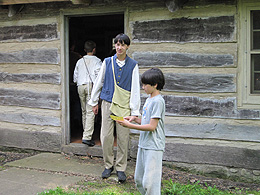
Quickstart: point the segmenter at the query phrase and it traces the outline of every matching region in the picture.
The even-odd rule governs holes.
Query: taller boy
[[[127,165],[128,144],[129,138],[129,129],[121,126],[111,119],[110,116],[112,113],[110,109],[113,96],[114,92],[114,76],[115,73],[116,84],[120,87],[130,92],[129,108],[131,112],[131,116],[139,116],[140,102],[140,94],[139,71],[138,65],[136,61],[127,56],[126,52],[130,45],[130,40],[128,36],[124,34],[120,34],[115,37],[114,42],[116,50],[116,54],[112,57],[106,58],[103,62],[101,69],[94,85],[89,104],[93,106],[93,110],[96,115],[98,111],[98,103],[99,95],[102,100],[102,104],[101,108],[102,112],[102,118],[101,133],[100,137],[103,151],[103,156],[105,167],[105,169],[102,174],[102,178],[108,178],[113,170],[116,169],[119,182],[125,182],[126,178],[125,172]],[[116,125],[117,145],[117,153],[115,165],[114,164],[114,155],[113,151],[114,141],[114,125]],[[112,65],[114,65],[114,74],[113,73]]]

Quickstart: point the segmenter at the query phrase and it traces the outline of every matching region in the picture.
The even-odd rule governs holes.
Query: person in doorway
[[[135,175],[135,180],[136,186],[142,195],[148,194],[151,195],[157,195],[161,194],[161,186],[162,166],[162,162],[163,152],[165,148],[165,132],[164,128],[165,108],[165,102],[163,98],[160,93],[160,90],[163,89],[165,82],[164,76],[161,70],[157,68],[152,68],[143,73],[141,77],[141,81],[143,86],[144,91],[149,95],[143,107],[142,118],[124,117],[124,121],[117,121],[117,123],[123,126],[128,128],[140,130],[140,135],[139,140],[137,157]],[[137,124],[130,123],[132,122],[139,123]]]
[[[129,57],[126,53],[130,45],[130,38],[126,35],[121,33],[115,37],[114,41],[116,52],[114,56],[106,58],[103,62],[101,69],[94,86],[89,104],[93,106],[93,110],[96,115],[98,112],[98,104],[99,94],[102,101],[101,108],[102,116],[101,133],[100,137],[102,146],[105,169],[102,174],[103,179],[110,177],[111,174],[114,169],[114,166],[117,172],[118,180],[121,184],[126,181],[126,177],[125,172],[127,165],[128,144],[129,138],[129,129],[121,126],[113,121],[110,116],[112,112],[110,108],[112,104],[112,100],[114,95],[114,89],[116,84],[129,92],[128,105],[129,109],[129,113],[134,118],[140,115],[139,111],[140,107],[140,94],[139,71],[137,62]],[[116,124],[117,150],[116,161],[114,165],[114,155],[113,151],[114,141],[114,127]],[[113,83],[115,79],[116,83]]]
[[[81,106],[82,114],[83,132],[82,143],[86,144],[89,146],[93,146],[96,144],[95,143],[92,139],[92,135],[94,131],[94,122],[95,116],[92,109],[92,106],[88,105],[87,101],[88,102],[91,96],[92,87],[95,82],[96,78],[98,74],[102,64],[101,60],[97,57],[95,56],[96,50],[96,43],[92,41],[86,41],[84,47],[84,51],[85,51],[87,55],[85,55],[80,59],[78,60],[74,71],[74,75],[73,79],[75,83],[77,83],[79,97]]]

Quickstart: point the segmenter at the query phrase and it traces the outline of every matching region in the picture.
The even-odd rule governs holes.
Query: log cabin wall
[[[48,3],[42,3],[38,4],[28,4],[23,8],[21,12],[12,17],[8,17],[8,6],[1,6],[0,33],[0,108],[0,141],[1,145],[50,151],[60,151],[62,141],[61,104],[61,74],[61,56],[60,23],[59,9],[56,4]]]
[[[8,17],[8,9],[2,5],[0,13],[0,139],[0,145],[52,151],[61,151],[66,144],[64,140],[66,128],[64,93],[64,78],[65,54],[62,46],[64,42],[63,21],[64,13],[97,14],[124,11],[125,17],[125,32],[133,41],[127,54],[138,61],[140,69],[140,75],[146,70],[152,67],[158,67],[165,73],[166,85],[162,92],[166,103],[166,148],[164,160],[174,162],[177,166],[198,165],[233,167],[232,171],[240,175],[242,170],[246,170],[249,175],[259,180],[260,164],[260,121],[260,108],[245,108],[238,105],[239,100],[238,96],[240,67],[239,54],[240,18],[239,7],[242,1],[231,0],[223,1],[192,0],[186,1],[178,10],[174,10],[163,1],[148,0],[144,1],[130,0],[120,4],[114,0],[107,1],[93,0],[90,5],[76,5],[69,2],[65,2],[26,4],[22,11],[12,17]],[[138,138],[138,131],[131,130],[130,157],[135,158],[136,154]],[[142,90],[142,103],[146,97]]]
[[[239,61],[239,36],[241,36],[240,25],[239,1],[187,1],[179,11],[171,12],[164,7],[158,7],[144,10],[140,9],[131,10],[129,15],[130,31],[134,43],[131,47],[131,54],[139,63],[141,73],[152,67],[158,67],[163,70],[166,80],[166,85],[162,92],[166,103],[166,148],[164,160],[176,162],[176,166],[185,167],[193,170],[202,168],[204,173],[221,172],[220,174],[244,178],[250,175],[250,180],[259,180],[260,147],[259,143],[260,139],[260,115],[259,106],[249,109],[239,106],[239,101],[238,89],[241,61]],[[131,156],[135,156],[138,142],[138,131],[132,130]],[[220,171],[219,166],[235,168]],[[142,93],[142,103],[147,96]],[[211,170],[207,169],[211,166]]]

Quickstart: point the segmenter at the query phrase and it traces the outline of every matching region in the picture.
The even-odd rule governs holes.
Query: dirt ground
[[[205,182],[207,185],[212,187],[215,186],[219,189],[224,190],[230,191],[237,190],[260,191],[260,184],[237,182],[229,180],[217,178],[210,177],[206,177],[201,175],[197,175],[182,171],[173,169],[168,166],[163,166],[163,172],[162,174],[163,180],[167,180],[171,179],[173,182],[177,182],[183,184],[192,184],[200,181],[200,184],[204,185]],[[23,150],[0,147],[0,170],[3,168],[5,163],[25,158],[40,153],[36,151],[28,151]],[[102,158],[85,156],[68,155],[64,154],[64,158],[69,159],[73,158],[83,163],[94,163],[103,164]],[[127,175],[127,183],[133,183],[134,187],[134,175]],[[135,161],[130,161],[127,166],[131,166],[135,167]],[[90,181],[94,179],[91,175],[90,178],[85,178],[86,181]]]
[[[177,170],[168,166],[163,166],[162,177],[163,180],[170,180],[170,178],[173,182],[177,182],[183,184],[194,184],[198,182],[202,185],[206,187],[205,183],[209,186],[213,187],[216,186],[216,188],[223,190],[231,191],[235,190],[260,191],[260,184],[250,183],[237,182],[229,180],[211,177],[208,177],[200,175],[192,174],[188,172]],[[102,165],[103,161],[102,158],[100,158],[92,157],[92,158],[85,156],[86,157],[74,156],[71,158],[78,158],[79,161],[86,163],[101,163]],[[132,175],[128,175],[127,178],[127,182],[129,183],[133,183],[134,186],[134,176]],[[127,166],[132,166],[134,169],[135,165],[135,162],[133,161],[129,161]]]

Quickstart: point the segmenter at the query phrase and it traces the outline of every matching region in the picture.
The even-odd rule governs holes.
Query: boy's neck
[[[126,56],[126,54],[120,55],[117,54],[117,58],[120,62],[121,61],[125,60]]]
[[[154,90],[156,91],[153,91],[150,95],[151,98],[156,96],[159,95],[160,95],[160,91],[158,90]]]
[[[87,55],[92,56],[95,54],[92,52],[88,52]]]

